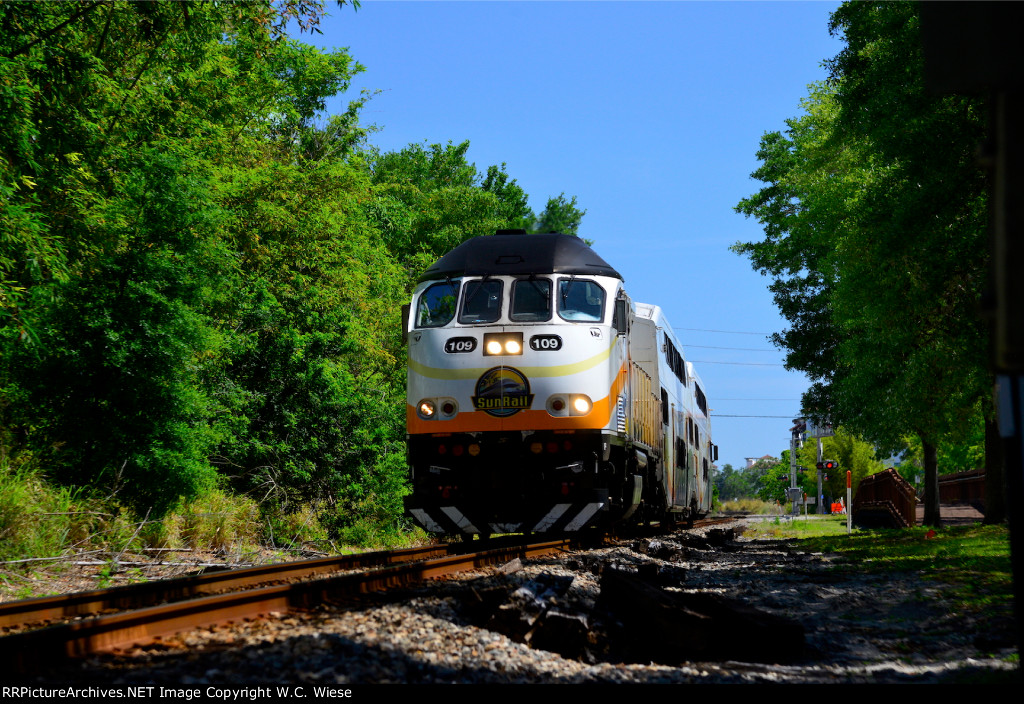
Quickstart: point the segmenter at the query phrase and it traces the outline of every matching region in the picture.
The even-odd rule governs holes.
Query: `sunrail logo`
[[[475,408],[496,417],[507,417],[532,406],[534,395],[530,393],[529,383],[525,375],[515,368],[502,366],[489,369],[478,379],[472,399]]]

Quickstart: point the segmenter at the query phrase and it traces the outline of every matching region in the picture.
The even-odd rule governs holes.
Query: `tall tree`
[[[315,23],[320,3],[10,3],[0,4],[0,109],[13,117],[0,127],[0,171],[9,197],[0,206],[0,307],[0,452],[43,458],[52,477],[77,485],[115,489],[135,508],[158,512],[209,487],[216,479],[207,456],[236,429],[242,395],[232,390],[230,356],[244,340],[232,323],[252,270],[245,266],[259,256],[268,230],[242,225],[225,208],[239,173],[231,168],[257,154],[291,164],[325,98],[344,88],[357,67],[343,51],[327,54],[280,38],[286,22]],[[345,139],[359,141],[355,130]]]
[[[576,207],[576,197],[566,200],[564,193],[548,200],[546,209],[537,217],[528,205],[528,196],[515,179],[510,179],[505,165],[489,167],[482,176],[467,157],[469,141],[458,144],[411,144],[399,151],[382,154],[370,148],[365,157],[370,169],[375,198],[367,206],[391,251],[416,275],[435,259],[470,237],[493,234],[495,230],[512,228],[538,232],[556,231],[575,234],[585,213]]]
[[[920,436],[924,449],[926,476],[926,523],[938,524],[936,446],[943,440],[966,432],[978,399],[986,396],[985,333],[975,313],[986,268],[986,209],[982,175],[972,158],[985,126],[984,108],[975,100],[928,96],[922,84],[918,8],[912,3],[845,3],[832,17],[831,30],[844,36],[847,46],[831,63],[830,83],[813,89],[803,118],[790,122],[787,134],[766,134],[759,155],[764,164],[753,176],[769,184],[756,195],[739,203],[738,210],[765,223],[765,241],[737,245],[736,250],[750,255],[755,268],[773,275],[777,303],[793,327],[774,338],[788,349],[787,365],[807,372],[814,382],[803,401],[806,413],[842,425],[887,449],[896,447],[905,433]]]
[[[533,230],[540,233],[555,232],[577,235],[583,217],[587,211],[577,209],[577,199],[574,195],[567,201],[564,192],[556,197],[549,198],[543,212],[538,216],[537,221],[533,226]]]

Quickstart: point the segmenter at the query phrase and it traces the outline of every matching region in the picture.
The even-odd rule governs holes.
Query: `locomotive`
[[[659,307],[632,301],[624,289],[622,276],[575,235],[498,231],[496,235],[471,238],[437,260],[419,279],[410,305],[402,309],[408,350],[407,455],[412,493],[404,499],[407,513],[426,531],[468,537],[498,533],[569,533],[616,524],[691,522],[711,508],[711,465],[717,458],[703,386]]]

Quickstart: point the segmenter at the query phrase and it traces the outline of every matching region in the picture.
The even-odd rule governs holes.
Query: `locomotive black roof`
[[[609,265],[584,242],[576,236],[563,234],[505,234],[499,231],[496,235],[475,237],[459,245],[440,258],[420,276],[419,281],[462,276],[550,274],[565,274],[607,276],[622,279],[621,275]]]

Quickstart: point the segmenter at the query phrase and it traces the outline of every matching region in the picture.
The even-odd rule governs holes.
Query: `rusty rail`
[[[151,606],[283,581],[317,577],[338,572],[413,561],[450,554],[451,547],[444,545],[388,551],[379,551],[264,565],[97,590],[4,603],[0,604],[0,628],[9,628],[64,619],[80,618],[115,610],[134,609]]]
[[[112,615],[96,617],[45,628],[17,633],[0,638],[0,660],[15,673],[27,674],[43,671],[69,659],[145,643],[183,631],[281,612],[306,608],[352,596],[406,586],[444,575],[506,562],[515,558],[526,559],[570,549],[570,541],[566,539],[528,545],[510,546],[461,555],[450,555],[418,562],[387,566],[377,570],[349,573],[321,579],[186,600]]]

